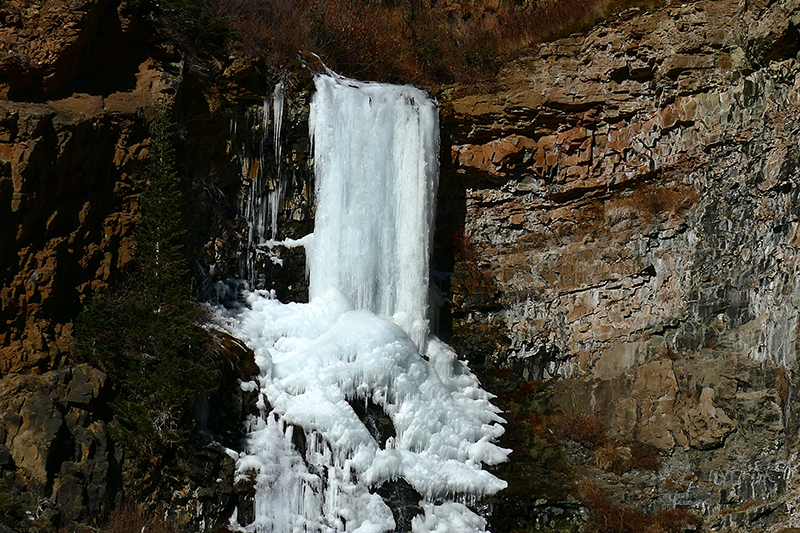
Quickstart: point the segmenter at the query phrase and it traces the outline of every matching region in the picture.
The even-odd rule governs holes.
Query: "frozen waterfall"
[[[430,248],[438,170],[438,110],[426,94],[411,87],[356,83],[331,77],[319,77],[316,84],[316,94],[310,117],[310,127],[314,145],[317,206],[314,239],[308,249],[311,299],[333,288],[342,292],[355,307],[393,318],[422,349],[428,334],[427,315]]]
[[[503,432],[502,419],[473,374],[448,346],[428,333],[427,311],[429,255],[438,168],[438,115],[435,103],[414,87],[363,83],[331,75],[316,77],[310,120],[315,170],[317,206],[314,233],[300,241],[307,249],[311,302],[282,304],[262,290],[247,294],[247,305],[226,315],[228,327],[254,350],[261,371],[257,382],[242,385],[260,391],[259,415],[250,418],[246,451],[237,455],[237,478],[255,481],[255,521],[242,525],[232,518],[232,526],[248,532],[389,532],[397,527],[391,508],[378,493],[379,486],[403,478],[419,495],[421,512],[411,520],[412,532],[484,532],[486,522],[465,505],[505,487],[505,483],[481,467],[505,461],[508,451],[493,443]],[[381,410],[392,431],[381,434],[363,420],[367,405]]]

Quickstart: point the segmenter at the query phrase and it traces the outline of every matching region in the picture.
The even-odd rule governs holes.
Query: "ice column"
[[[316,91],[309,120],[314,149],[317,208],[313,244],[307,248],[311,299],[335,288],[349,298],[355,307],[392,317],[422,350],[429,331],[427,316],[430,247],[438,173],[438,110],[425,93],[413,87],[363,83],[331,76],[321,76],[316,78]]]

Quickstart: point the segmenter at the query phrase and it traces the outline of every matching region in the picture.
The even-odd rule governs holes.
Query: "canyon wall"
[[[671,5],[650,15],[631,10],[587,33],[547,44],[505,67],[496,86],[477,94],[444,96],[450,155],[442,191],[455,202],[442,218],[441,241],[453,236],[452,343],[478,366],[509,420],[508,444],[516,449],[505,472],[513,488],[496,503],[498,520],[522,530],[548,531],[550,520],[567,528],[576,517],[575,501],[592,511],[591,491],[640,512],[641,520],[657,522],[665,509],[683,508],[682,522],[715,531],[773,531],[800,526],[797,504],[797,375],[800,220],[797,132],[800,128],[800,64],[797,60],[800,4],[793,2],[744,2],[722,0]],[[570,452],[558,473],[551,453]]]
[[[798,490],[797,337],[800,315],[798,178],[800,115],[800,1],[712,1],[670,4],[652,14],[630,9],[584,34],[542,45],[505,66],[495,82],[475,87],[440,87],[443,150],[434,276],[450,303],[442,311],[438,332],[466,357],[505,412],[511,460],[497,471],[511,486],[481,507],[495,531],[602,531],[796,531],[800,526]],[[213,282],[236,274],[238,243],[247,234],[236,214],[238,188],[276,155],[260,153],[261,132],[239,128],[279,80],[266,64],[232,54],[190,59],[120,2],[89,0],[68,7],[31,0],[0,5],[0,276],[0,470],[4,489],[19,495],[41,524],[54,528],[101,520],[136,487],[152,506],[165,502],[184,525],[203,531],[231,514],[234,500],[248,501],[247,488],[231,486],[232,462],[222,447],[199,440],[170,459],[177,466],[156,478],[132,480],[130,464],[108,431],[113,385],[101,372],[73,360],[74,318],[90,296],[117,282],[130,261],[142,162],[148,153],[149,127],[160,105],[171,104],[178,126],[178,152],[199,289],[210,297]],[[283,161],[289,177],[278,238],[303,236],[311,225],[307,127],[308,72],[300,69],[284,79],[287,99]],[[284,300],[306,297],[301,254],[281,251],[286,269],[267,262],[269,286]],[[227,390],[216,406],[230,410],[224,445],[237,446],[236,420],[244,419],[250,399]],[[230,385],[247,372],[249,355],[222,335],[219,349],[231,358]]]

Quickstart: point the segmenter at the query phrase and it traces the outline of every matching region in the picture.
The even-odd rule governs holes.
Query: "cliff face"
[[[630,10],[586,34],[547,44],[508,65],[489,90],[441,90],[443,155],[435,263],[450,276],[451,315],[442,322],[442,334],[470,361],[506,413],[511,460],[498,472],[511,486],[488,504],[494,531],[576,531],[589,521],[595,531],[679,530],[788,531],[799,526],[796,393],[800,287],[797,280],[800,222],[797,133],[800,129],[800,1],[740,2],[718,0],[671,5],[651,14]],[[152,479],[137,480],[107,430],[113,386],[101,372],[71,360],[72,322],[89,295],[111,284],[130,261],[140,162],[147,154],[149,124],[158,105],[170,102],[180,126],[178,154],[191,214],[192,245],[205,281],[235,274],[237,243],[247,232],[235,218],[238,189],[271,160],[259,132],[231,134],[231,120],[243,127],[249,106],[258,105],[276,81],[264,65],[233,56],[190,65],[146,23],[117,2],[99,0],[65,6],[41,2],[9,2],[0,7],[0,300],[0,472],[4,484],[52,528],[103,518],[133,485],[151,503],[166,502],[184,524],[199,530],[232,512],[231,460],[220,448],[196,443],[171,458],[177,466]],[[280,212],[289,222],[277,237],[305,235],[310,223],[305,74],[286,81],[289,101],[283,155],[288,191]],[[303,298],[302,257],[292,255],[267,278],[281,298]],[[228,422],[243,419],[247,400],[227,393]],[[228,345],[221,347],[241,363],[248,355]],[[225,438],[235,447],[235,427]]]
[[[3,214],[3,229],[0,239],[0,269],[3,275],[0,344],[0,373],[53,369],[68,351],[72,333],[71,321],[90,292],[102,289],[130,259],[135,190],[132,172],[147,152],[148,126],[155,106],[174,95],[178,78],[167,74],[158,62],[143,56],[129,33],[138,28],[135,20],[117,11],[118,5],[100,1],[69,7],[57,4],[10,2],[0,8],[0,19],[4,21],[0,34],[0,169],[0,202]],[[116,67],[101,75],[108,62]]]
[[[73,351],[74,319],[90,298],[118,282],[132,259],[142,164],[148,153],[149,127],[160,106],[170,105],[187,142],[178,146],[192,223],[200,228],[190,246],[201,264],[210,262],[203,250],[208,241],[221,243],[209,248],[210,260],[235,245],[233,223],[223,216],[234,202],[241,178],[233,154],[219,137],[227,134],[233,106],[220,93],[262,98],[239,85],[241,71],[220,62],[214,74],[220,85],[200,83],[196,75],[184,70],[185,60],[155,32],[152,21],[126,12],[126,4],[102,0],[66,4],[59,2],[7,2],[0,6],[0,330],[0,486],[5,524],[10,495],[30,514],[22,529],[42,531],[80,528],[79,523],[100,525],[122,501],[142,500],[154,507],[162,503],[180,525],[196,528],[231,510],[233,460],[206,436],[196,435],[154,469],[138,468],[141,458],[127,456],[110,430],[116,385],[97,369],[77,362]],[[212,348],[225,362],[221,388],[202,400],[205,428],[226,446],[237,446],[249,400],[238,388],[237,379],[252,373],[246,361],[253,356],[221,333]]]
[[[480,366],[510,420],[508,442],[516,449],[506,476],[521,489],[497,504],[500,510],[529,507],[516,526],[528,530],[542,517],[569,516],[573,497],[592,510],[591,499],[568,483],[593,483],[610,495],[646,511],[682,506],[703,519],[706,528],[748,531],[800,525],[794,496],[798,422],[795,397],[798,340],[798,248],[800,241],[797,131],[800,127],[800,65],[797,61],[800,3],[737,2],[722,0],[672,5],[653,14],[638,15],[632,10],[584,35],[550,43],[506,68],[494,90],[462,97],[450,96],[445,103],[452,162],[443,178],[445,195],[463,199],[463,229],[450,224],[441,234],[455,235],[452,284],[453,344]],[[567,481],[550,480],[544,451],[574,448],[565,467]],[[548,440],[554,425],[596,426],[598,439],[584,440],[573,431]],[[620,467],[625,460],[650,453],[660,465]],[[543,476],[544,490],[528,477]]]

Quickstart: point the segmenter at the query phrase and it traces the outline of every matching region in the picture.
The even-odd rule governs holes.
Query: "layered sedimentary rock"
[[[753,519],[762,527],[799,526],[790,487],[795,485],[797,420],[794,401],[797,368],[799,211],[798,142],[800,99],[800,64],[797,60],[800,3],[746,3],[723,0],[670,5],[650,15],[630,11],[585,35],[549,43],[505,69],[496,90],[449,99],[446,104],[451,145],[450,196],[464,195],[464,226],[453,230],[456,261],[452,278],[453,343],[484,367],[511,419],[509,435],[517,450],[507,475],[525,485],[524,473],[538,463],[536,442],[539,417],[591,415],[606,427],[603,438],[613,457],[629,454],[632,445],[656,449],[661,468],[614,474],[591,442],[579,448],[587,456],[571,477],[596,482],[640,509],[655,510],[680,506],[705,519],[706,527],[748,530]],[[542,490],[539,516],[555,513]],[[561,498],[559,514],[565,515],[569,499]]]

